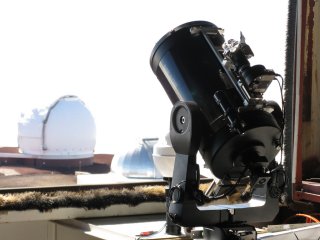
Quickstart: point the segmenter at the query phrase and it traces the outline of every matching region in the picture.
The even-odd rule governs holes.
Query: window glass
[[[270,1],[256,1],[252,0],[234,1],[201,0],[197,1],[181,0],[146,1],[142,0],[90,1],[61,0],[49,2],[33,1],[6,1],[0,3],[0,77],[2,84],[0,99],[1,118],[0,123],[0,188],[12,188],[83,184],[108,183],[108,177],[102,181],[90,178],[82,182],[77,179],[87,175],[109,173],[113,156],[117,156],[150,146],[143,139],[156,139],[164,136],[169,131],[169,117],[172,105],[158,80],[151,70],[149,62],[151,51],[158,40],[169,31],[177,26],[190,21],[201,20],[209,21],[225,30],[225,39],[233,38],[239,40],[241,30],[256,56],[249,60],[254,64],[262,64],[283,76],[287,13],[287,2],[274,0]],[[277,82],[268,89],[265,98],[281,102],[280,93]]]

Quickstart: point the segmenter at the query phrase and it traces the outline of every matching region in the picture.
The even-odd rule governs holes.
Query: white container
[[[96,128],[94,119],[90,111],[78,97],[74,96],[64,96],[60,98],[49,107],[42,109],[34,109],[30,115],[23,114],[18,124],[18,143],[20,152],[24,154],[28,154],[37,156],[37,158],[50,159],[70,159],[93,157],[96,140]]]
[[[174,164],[175,160],[175,156],[176,154],[172,146],[169,134],[166,134],[164,138],[160,138],[158,142],[154,145],[153,152],[153,158],[154,164],[163,177],[171,178],[173,174]]]

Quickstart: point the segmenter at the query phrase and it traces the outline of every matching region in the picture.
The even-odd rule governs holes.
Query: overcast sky
[[[188,0],[163,0],[159,1],[133,0],[96,1],[90,0],[18,1],[0,1],[0,79],[1,83],[0,106],[1,111],[0,128],[0,146],[17,146],[17,124],[21,112],[34,108],[49,105],[59,97],[70,94],[76,95],[84,101],[94,115],[97,127],[97,151],[112,153],[123,147],[126,143],[144,137],[158,137],[168,131],[171,104],[160,84],[152,72],[149,63],[150,54],[155,44],[165,33],[183,23],[196,20],[204,20],[209,21],[224,29],[226,38],[239,38],[241,30],[256,56],[251,61],[251,63],[260,63],[283,75],[287,12],[287,1],[271,0],[235,0],[231,1],[203,0],[192,1]],[[273,88],[266,97],[274,99],[279,97],[278,88]]]

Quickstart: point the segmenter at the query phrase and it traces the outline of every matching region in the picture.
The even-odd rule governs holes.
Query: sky
[[[287,12],[287,0],[221,0],[165,0],[159,1],[133,0],[74,0],[36,1],[10,0],[12,1],[0,1],[0,79],[1,83],[0,106],[1,115],[0,122],[0,146],[17,146],[18,129],[17,125],[21,113],[34,108],[47,106],[60,97],[66,95],[75,95],[83,100],[94,116],[97,130],[96,137],[96,152],[114,153],[145,137],[162,137],[169,129],[169,118],[172,105],[149,65],[150,54],[157,41],[170,30],[184,23],[197,20],[209,21],[225,30],[225,39],[233,38],[238,40],[241,30],[256,56],[250,59],[251,64],[262,64],[282,75],[284,71]],[[280,101],[279,88],[271,86],[265,98]]]

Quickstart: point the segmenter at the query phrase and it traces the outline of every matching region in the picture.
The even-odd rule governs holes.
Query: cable
[[[276,76],[281,78],[281,84],[278,78],[273,79],[276,80],[278,83],[279,87],[281,91],[280,90],[282,105],[282,110],[284,110],[284,104],[283,89],[284,81],[283,77],[279,74],[276,74]]]
[[[136,234],[135,240],[140,240],[146,238],[144,237],[149,237],[159,233],[163,231],[167,225],[167,223],[165,223],[159,230],[155,231],[144,231],[137,235]]]
[[[270,196],[272,196],[274,198],[280,197],[283,192],[284,188],[287,186],[288,182],[288,177],[283,165],[279,163],[275,160],[273,160],[269,165],[267,169],[269,171],[271,178],[269,186],[269,190]]]
[[[320,221],[316,218],[312,216],[311,215],[298,213],[297,215],[296,213],[296,216],[301,217],[305,217],[306,219],[306,223],[310,223],[312,222],[316,223],[320,223]]]
[[[281,109],[283,114],[282,115],[282,121],[284,125],[285,123],[285,114],[286,110],[285,105],[283,94],[284,81],[283,77],[279,74],[276,74],[276,76],[281,78],[281,84],[280,81],[278,78],[273,79],[277,81],[279,86],[281,98],[281,102],[282,104]],[[283,125],[280,137],[280,163],[282,166],[283,162],[283,153],[284,135],[284,127]]]
[[[311,215],[319,215],[317,214],[308,214],[298,213],[296,214],[291,216],[287,218],[284,222],[286,224],[292,222],[292,218],[293,219],[301,217],[300,218],[302,217],[306,219],[305,222],[308,223],[320,223],[320,220],[313,216]]]

